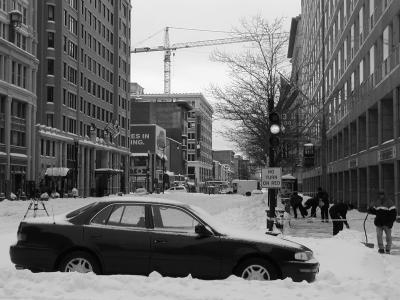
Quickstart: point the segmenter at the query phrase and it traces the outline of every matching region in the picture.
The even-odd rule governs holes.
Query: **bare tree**
[[[226,64],[229,70],[231,82],[226,87],[211,86],[211,93],[217,101],[215,108],[217,118],[234,122],[234,126],[221,129],[223,134],[251,157],[259,162],[265,159],[265,155],[268,151],[269,129],[269,101],[277,102],[279,98],[280,80],[280,74],[283,70],[288,69],[288,61],[286,57],[288,40],[288,34],[283,31],[283,19],[276,19],[271,24],[259,16],[241,22],[241,27],[236,33],[252,37],[251,45],[241,54],[231,54],[223,52],[217,52],[213,54],[213,60]]]

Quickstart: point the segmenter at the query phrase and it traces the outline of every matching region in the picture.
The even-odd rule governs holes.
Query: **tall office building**
[[[94,195],[101,196],[109,193],[126,192],[128,187],[129,135],[130,24],[131,6],[129,0],[48,0],[38,2],[38,32],[39,38],[38,57],[40,61],[37,86],[38,104],[37,122],[38,148],[37,176],[39,183],[54,190],[68,192],[75,186],[83,196]]]
[[[400,77],[400,2],[387,0],[383,1],[371,0],[345,1],[302,1],[302,17],[293,21],[301,24],[297,28],[302,30],[292,30],[290,40],[289,57],[292,57],[293,67],[292,77],[304,94],[298,97],[305,102],[304,109],[305,119],[303,123],[308,125],[311,140],[319,149],[315,165],[307,169],[303,174],[303,191],[314,191],[321,184],[325,166],[327,177],[326,188],[334,201],[350,201],[363,210],[376,199],[378,190],[383,189],[389,198],[394,199],[399,205],[400,185],[400,154],[398,150],[400,145],[400,101],[399,97]],[[325,119],[326,130],[321,132],[323,126],[319,126],[320,122],[313,122],[313,118],[317,120]],[[327,161],[324,165],[321,153],[325,155]],[[326,142],[322,141],[325,133]]]
[[[36,57],[37,44],[36,27],[36,18],[37,0],[23,1],[0,0],[0,193],[9,198],[11,192],[15,194],[20,194],[28,192],[34,179],[35,163],[35,129],[37,104],[36,91],[36,76],[38,68],[38,61]]]

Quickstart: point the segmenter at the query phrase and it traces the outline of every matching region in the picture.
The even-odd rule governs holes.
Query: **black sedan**
[[[212,217],[199,208],[172,201],[141,199],[139,200],[112,200],[95,202],[64,215],[23,220],[18,227],[18,242],[10,247],[10,256],[17,269],[29,269],[33,271],[93,272],[97,274],[128,274],[147,275],[155,270],[163,275],[177,277],[191,275],[196,278],[211,279],[225,278],[233,274],[245,279],[268,280],[290,277],[295,281],[314,281],[320,265],[313,257],[312,251],[305,246],[277,237],[267,235],[255,236],[234,232],[230,233]]]

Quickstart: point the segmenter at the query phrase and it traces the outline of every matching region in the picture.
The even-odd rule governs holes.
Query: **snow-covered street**
[[[9,259],[9,246],[15,242],[18,225],[30,203],[21,201],[11,202],[6,200],[0,203],[0,237],[2,242],[0,246],[0,299],[176,299],[338,299],[400,299],[400,259],[399,246],[400,226],[396,222],[393,229],[394,237],[393,255],[382,255],[377,253],[377,249],[366,248],[361,242],[365,240],[362,228],[362,219],[366,215],[352,210],[348,215],[351,230],[344,229],[336,238],[331,236],[332,224],[321,223],[318,218],[311,222],[300,219],[290,221],[292,226],[285,231],[285,237],[305,245],[313,250],[316,258],[320,263],[320,272],[315,282],[311,284],[305,282],[295,283],[290,279],[267,282],[246,281],[232,276],[226,280],[206,281],[189,278],[162,278],[158,273],[152,273],[149,277],[137,276],[99,276],[92,274],[58,273],[34,273],[24,270],[16,270]],[[151,196],[178,200],[182,202],[199,206],[216,216],[223,222],[233,227],[265,233],[265,204],[261,197],[256,198],[233,195],[213,195],[182,193],[168,194],[153,195]],[[97,200],[94,198],[55,199],[45,203],[50,214],[59,214]],[[376,243],[373,217],[369,217],[367,225],[370,242]]]

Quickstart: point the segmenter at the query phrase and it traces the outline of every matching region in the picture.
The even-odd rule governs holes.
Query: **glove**
[[[350,229],[350,227],[347,223],[346,225],[347,229]]]

